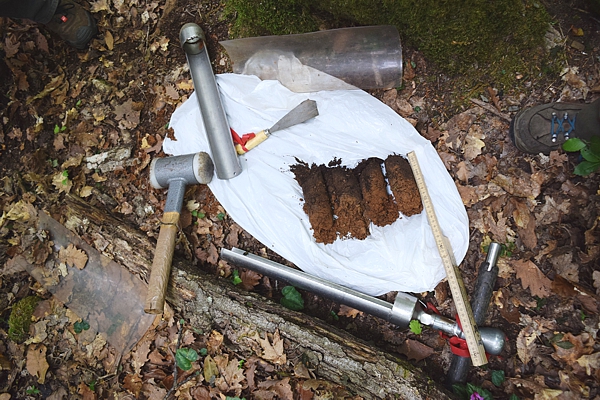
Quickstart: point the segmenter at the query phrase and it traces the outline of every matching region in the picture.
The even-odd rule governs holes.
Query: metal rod
[[[416,319],[424,324],[453,336],[459,336],[463,334],[456,321],[439,315],[426,313],[419,303],[417,298],[399,291],[393,305],[380,299],[366,295],[357,291],[285,266],[275,262],[236,248],[229,250],[222,248],[221,253],[221,258],[234,264],[289,283],[299,288],[312,292],[340,303],[378,317],[404,328],[408,326],[411,320]],[[504,335],[500,329],[485,327],[480,329],[483,343],[486,350],[489,354],[499,354],[504,346]]]
[[[218,178],[226,180],[237,176],[243,171],[235,149],[230,129],[222,103],[206,47],[204,31],[195,23],[189,23],[182,26],[180,33],[180,39],[182,47],[185,52],[206,131],[212,157]]]

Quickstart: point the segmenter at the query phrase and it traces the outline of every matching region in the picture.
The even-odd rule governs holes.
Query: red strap
[[[239,144],[245,152],[246,152],[250,151],[244,145],[251,139],[255,137],[255,133],[250,133],[244,134],[241,138],[237,132],[231,128],[230,129],[231,131],[234,144]]]

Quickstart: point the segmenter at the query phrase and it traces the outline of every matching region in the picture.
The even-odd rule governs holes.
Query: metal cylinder
[[[217,178],[227,180],[237,176],[243,171],[235,149],[231,133],[216,82],[205,43],[205,36],[202,30],[197,24],[187,23],[180,29],[180,40],[182,48],[185,52],[199,105],[216,171]]]
[[[376,316],[401,327],[406,328],[412,319],[417,319],[423,324],[442,331],[451,335],[459,335],[463,334],[456,321],[439,315],[427,314],[418,302],[418,298],[402,292],[398,292],[394,305],[382,300],[291,268],[233,247],[232,250],[222,249],[220,254],[223,259],[243,268],[249,269],[268,276],[285,281],[299,288],[312,292],[340,303]],[[480,331],[485,349],[489,354],[499,354],[504,346],[504,334],[498,328],[481,328]]]

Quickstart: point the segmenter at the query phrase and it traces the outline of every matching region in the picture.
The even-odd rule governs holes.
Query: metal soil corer
[[[185,52],[205,128],[212,157],[218,178],[225,180],[238,176],[242,171],[241,165],[236,152],[231,135],[229,126],[220,96],[206,47],[204,31],[195,23],[187,23],[180,29],[180,40],[182,48]]]
[[[452,336],[463,337],[463,333],[456,321],[439,315],[426,313],[417,298],[402,292],[399,292],[393,305],[376,297],[369,296],[357,291],[285,266],[272,261],[236,248],[231,250],[221,249],[221,256],[224,260],[234,264],[289,283],[299,288],[304,289],[381,318],[404,328],[408,327],[411,320],[415,319],[426,325]],[[505,342],[505,334],[498,328],[484,327],[479,329],[485,351],[492,355],[498,355],[503,349]]]

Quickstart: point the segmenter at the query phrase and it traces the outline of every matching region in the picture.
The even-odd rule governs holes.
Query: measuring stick
[[[469,349],[471,359],[474,366],[479,366],[487,364],[487,359],[479,331],[475,322],[471,306],[467,299],[467,293],[450,244],[446,236],[444,236],[440,226],[415,153],[412,151],[407,154],[408,160],[412,169],[420,194],[425,211],[440,255],[445,269],[448,281],[462,327],[463,332]]]

